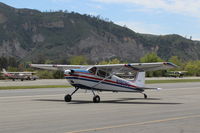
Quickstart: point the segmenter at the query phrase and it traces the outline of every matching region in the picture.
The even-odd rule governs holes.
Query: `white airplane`
[[[7,72],[4,68],[1,73],[3,73],[4,77],[7,77],[13,80],[14,82],[16,78],[17,79],[20,79],[21,81],[26,80],[32,80],[30,79],[36,80],[38,77],[36,75],[32,75],[36,72]]]
[[[82,89],[91,90],[94,96],[93,98],[93,102],[96,103],[100,102],[100,97],[93,92],[96,91],[102,91],[123,92],[131,92],[142,93],[143,95],[146,100],[147,96],[144,92],[144,90],[149,89],[160,89],[158,88],[149,88],[145,87],[145,73],[146,71],[150,71],[166,69],[178,67],[174,64],[169,62],[160,62],[158,63],[140,63],[124,64],[120,64],[98,65],[62,65],[40,64],[30,64],[31,68],[32,67],[51,70],[60,70],[64,71],[64,76],[68,81],[71,85],[75,87],[75,92],[74,90],[71,94],[67,94],[64,98],[66,102],[70,102],[72,98],[72,96],[78,89]],[[114,74],[121,72],[135,72],[136,74],[134,80],[127,80],[119,77]]]

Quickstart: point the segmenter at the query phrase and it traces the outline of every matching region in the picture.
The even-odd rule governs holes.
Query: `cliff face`
[[[61,59],[66,59],[71,56],[76,55],[83,55],[93,62],[97,62],[104,59],[108,59],[116,57],[124,61],[135,62],[139,60],[139,58],[150,52],[155,52],[164,59],[168,59],[172,56],[178,56],[184,60],[195,60],[200,59],[200,44],[199,42],[186,39],[178,35],[172,35],[160,36],[139,34],[125,27],[119,26],[111,22],[108,22],[97,17],[85,15],[81,15],[77,13],[59,12],[40,12],[35,10],[25,9],[16,9],[8,6],[0,2],[0,56],[8,56],[15,57],[23,61],[30,61],[37,60],[40,58],[56,60]]]

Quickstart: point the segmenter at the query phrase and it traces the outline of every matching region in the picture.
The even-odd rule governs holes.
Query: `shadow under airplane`
[[[116,100],[108,100],[100,101],[102,102],[98,104],[104,103],[111,104],[150,104],[171,105],[183,104],[184,103],[170,102],[151,102],[154,100],[162,100],[159,98],[150,98],[146,99],[142,98],[120,98]],[[72,101],[67,104],[92,104],[94,103],[88,100],[72,100]],[[56,99],[37,99],[33,101],[40,101],[55,102],[65,102],[64,100]],[[133,101],[135,100],[144,100],[142,101]]]

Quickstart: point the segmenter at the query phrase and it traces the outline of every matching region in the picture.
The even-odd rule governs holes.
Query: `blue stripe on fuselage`
[[[114,84],[112,83],[108,83],[103,81],[103,82],[100,83],[105,84],[115,86],[129,89],[134,90],[141,92],[145,91],[144,90],[139,88],[134,88],[126,86]],[[99,82],[101,81],[90,79],[79,77],[64,77],[67,79],[76,79],[89,81],[98,83]]]
[[[87,73],[91,73],[89,71],[80,69],[71,69],[74,70],[76,72],[80,72]]]

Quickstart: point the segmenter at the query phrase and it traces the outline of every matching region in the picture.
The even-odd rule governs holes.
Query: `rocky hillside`
[[[15,57],[22,61],[36,61],[42,58],[54,60],[67,59],[71,56],[76,55],[84,55],[91,61],[95,63],[101,60],[115,58],[130,62],[137,62],[139,58],[150,52],[156,52],[161,58],[166,59],[170,58],[172,56],[178,56],[184,60],[195,60],[200,59],[200,42],[186,39],[178,35],[172,35],[160,36],[140,34],[129,29],[101,19],[97,17],[86,15],[81,15],[77,13],[59,12],[41,12],[36,10],[26,9],[17,9],[6,5],[0,2],[0,56],[11,57]]]

